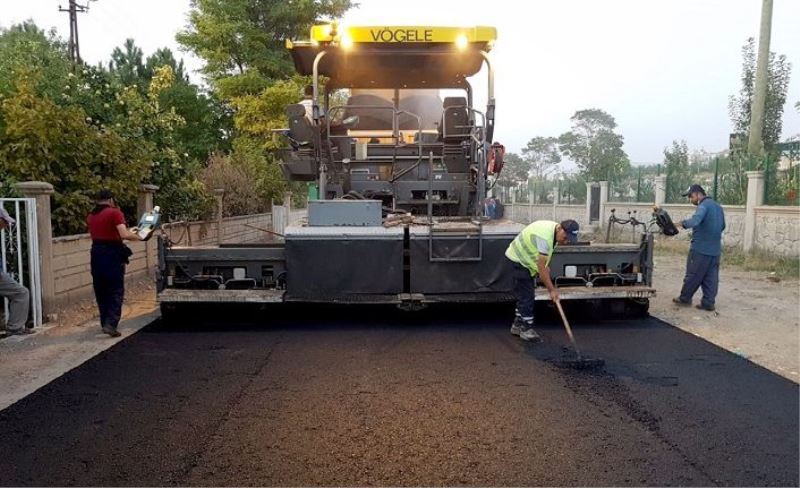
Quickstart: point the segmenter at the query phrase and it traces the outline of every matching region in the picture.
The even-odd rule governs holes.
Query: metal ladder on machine
[[[429,246],[429,262],[480,262],[483,257],[483,228],[482,223],[473,221],[467,222],[454,222],[434,223],[429,226],[428,242]],[[437,255],[434,250],[434,243],[437,239],[441,242],[453,241],[457,242],[456,246],[467,246],[470,241],[477,240],[477,254],[455,255],[449,254],[445,256]],[[464,239],[454,239],[454,233],[458,237],[464,237]]]
[[[434,167],[432,151],[429,155],[428,187],[426,198],[428,206],[428,240],[429,262],[480,262],[483,257],[483,225],[479,220],[434,222],[433,217],[433,192],[432,186]],[[434,243],[438,237],[440,242],[454,241],[453,236],[461,237],[463,235],[464,239],[457,242],[463,245],[477,238],[477,254],[457,255],[455,256],[451,253],[445,256],[437,255],[434,250]]]

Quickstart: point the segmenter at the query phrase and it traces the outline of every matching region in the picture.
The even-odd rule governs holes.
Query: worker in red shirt
[[[127,228],[124,215],[116,205],[113,194],[106,189],[99,192],[96,205],[87,217],[88,230],[92,239],[91,256],[91,271],[94,291],[100,314],[100,320],[102,331],[112,337],[117,337],[121,335],[117,329],[121,316],[124,288],[125,267],[132,252],[123,242],[124,240],[137,241],[142,240],[134,230]]]

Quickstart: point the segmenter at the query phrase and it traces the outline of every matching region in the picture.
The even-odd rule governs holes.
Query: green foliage
[[[53,212],[55,231],[59,234],[83,232],[85,216],[92,204],[92,195],[102,188],[108,188],[115,192],[123,204],[134,202],[138,184],[146,174],[149,163],[146,149],[138,140],[125,137],[122,132],[108,127],[97,127],[79,106],[60,107],[46,96],[39,96],[35,91],[42,73],[31,72],[18,75],[13,94],[4,98],[0,104],[0,116],[4,121],[4,130],[0,136],[0,171],[19,181],[36,180],[51,182],[56,190],[53,200]]]
[[[522,183],[527,183],[530,173],[530,168],[529,164],[526,160],[516,153],[509,152],[505,154],[503,168],[499,178],[497,181],[497,185],[508,188],[509,187],[516,186]]]
[[[185,122],[175,130],[174,138],[177,152],[183,154],[193,162],[205,162],[211,153],[218,150],[228,150],[230,146],[227,140],[232,128],[231,116],[228,109],[214,97],[205,94],[196,86],[189,82],[182,61],[177,61],[171,50],[163,47],[144,60],[142,50],[137,47],[132,39],[128,39],[123,46],[114,49],[110,66],[111,76],[124,86],[135,87],[144,95],[157,70],[165,66],[170,67],[175,76],[173,82],[160,91],[158,102],[163,110],[173,110]]]
[[[350,0],[304,0],[296,1],[274,0],[193,0],[188,27],[177,35],[178,42],[207,62],[202,71],[219,91],[223,99],[260,92],[273,81],[289,77],[293,72],[293,66],[288,52],[285,48],[285,40],[307,37],[312,25],[321,19],[341,17],[353,5]]]
[[[630,166],[629,159],[623,148],[623,137],[615,132],[617,125],[613,117],[600,109],[587,109],[576,112],[571,119],[572,123],[572,130],[561,135],[558,140],[562,153],[576,163],[585,177],[594,180],[604,180],[613,181],[614,176],[623,172]]]
[[[263,211],[272,199],[280,199],[289,187],[276,163],[275,153],[286,143],[272,135],[271,129],[285,126],[285,106],[298,101],[307,79],[289,77],[294,69],[283,41],[306,36],[312,24],[326,18],[338,17],[352,6],[350,0],[193,0],[188,28],[177,37],[187,48],[206,60],[205,72],[214,90],[209,94],[189,82],[183,63],[165,48],[148,56],[130,39],[112,52],[109,63],[93,67],[70,63],[63,40],[28,23],[0,31],[0,193],[9,194],[15,181],[39,179],[53,183],[56,191],[52,202],[56,234],[84,232],[84,218],[98,189],[110,188],[125,208],[133,208],[139,183],[152,183],[161,187],[154,199],[163,207],[166,221],[205,218],[213,213],[213,195],[208,186],[222,185],[234,200],[227,212]],[[205,168],[210,154],[223,151],[211,161],[211,167]]]
[[[218,153],[211,156],[208,166],[204,169],[201,179],[208,189],[221,189],[225,191],[223,202],[223,216],[231,216],[261,213],[269,210],[269,200],[262,197],[253,183],[259,179],[259,165],[248,160],[245,152],[239,152],[235,157]]]
[[[764,148],[767,152],[771,152],[774,145],[779,142],[782,130],[782,117],[788,89],[791,71],[791,65],[785,55],[777,55],[771,51],[769,56],[767,89],[762,140]],[[752,102],[755,90],[756,64],[756,55],[755,40],[751,36],[742,48],[742,73],[741,78],[742,86],[738,95],[729,97],[729,112],[735,131],[742,134],[749,134]]]
[[[125,42],[122,48],[118,47],[113,50],[111,56],[111,61],[109,64],[109,70],[111,74],[125,86],[139,86],[143,88],[143,84],[147,79],[149,74],[143,62],[144,53],[139,47],[135,45],[135,40],[128,38]]]
[[[561,161],[561,155],[559,151],[558,138],[537,136],[531,139],[522,150],[522,157],[530,168],[534,178],[538,180],[543,179],[556,170],[558,165]]]
[[[666,203],[680,203],[686,200],[682,195],[693,182],[691,173],[689,169],[689,154],[688,147],[685,141],[673,141],[671,147],[664,149],[664,162],[667,179],[666,198]]]
[[[54,231],[58,234],[85,232],[84,217],[93,204],[93,196],[101,187],[115,191],[124,209],[134,209],[139,183],[156,183],[160,188],[155,200],[164,208],[166,220],[194,218],[209,215],[211,196],[197,177],[209,152],[226,147],[225,119],[231,119],[220,105],[186,80],[181,63],[177,63],[169,50],[160,50],[146,60],[132,41],[114,52],[110,70],[87,66],[74,67],[68,60],[60,40],[28,24],[0,31],[0,130],[0,172],[7,194],[10,181],[41,180],[53,183],[56,192],[53,198]]]
[[[285,140],[273,134],[271,130],[286,127],[286,117],[285,110],[288,105],[299,102],[302,97],[302,92],[305,82],[304,78],[296,77],[290,79],[278,81],[256,94],[239,96],[232,99],[231,104],[235,108],[234,123],[236,128],[242,135],[261,142],[261,148],[265,150],[272,150],[285,146]]]
[[[764,168],[765,176],[765,205],[791,205],[795,206],[800,205],[800,165],[788,166],[781,169],[779,156],[773,156],[768,154],[764,158],[763,164],[760,166]],[[788,151],[784,154],[788,161],[798,160],[798,154],[792,151]]]
[[[655,165],[643,165],[629,168],[621,174],[616,176],[610,185],[609,194],[609,201],[618,202],[634,202],[651,203],[655,201],[655,178],[658,173],[658,167]]]
[[[287,182],[280,169],[274,156],[264,151],[262,141],[244,136],[237,138],[234,142],[232,156],[234,163],[243,166],[256,175],[255,179],[251,180],[251,184],[255,184],[256,191],[260,199],[266,202],[270,202],[274,199],[280,200],[289,187]]]
[[[747,154],[746,147],[742,147],[733,149],[728,157],[720,159],[719,166],[717,197],[717,201],[723,204],[738,205],[742,205],[746,202],[747,188],[747,179],[746,172],[752,169],[752,158]]]
[[[24,24],[15,25],[7,29],[0,29],[0,94],[8,94],[13,90],[19,70],[29,70],[34,66],[42,75],[36,81],[36,91],[46,95],[52,100],[57,100],[64,88],[70,81],[68,77],[71,71],[71,65],[66,55],[66,49],[64,45],[55,35],[54,31],[48,32],[44,31],[28,20]]]

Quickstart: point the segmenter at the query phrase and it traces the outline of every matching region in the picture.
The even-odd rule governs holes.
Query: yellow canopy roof
[[[375,43],[447,43],[466,42],[472,44],[482,44],[485,49],[491,49],[491,45],[496,39],[496,28],[484,26],[464,27],[410,26],[346,26],[334,24],[319,25],[311,27],[310,40],[317,43],[334,42]]]
[[[312,75],[313,60],[323,49],[327,54],[321,59],[319,73],[331,79],[332,86],[358,88],[430,88],[463,87],[467,78],[476,74],[483,63],[482,51],[487,52],[491,49],[496,38],[496,28],[490,27],[363,26],[344,26],[334,23],[311,27],[311,41],[286,43],[299,74]]]

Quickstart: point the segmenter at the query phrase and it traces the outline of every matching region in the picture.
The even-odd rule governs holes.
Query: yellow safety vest
[[[555,234],[558,223],[553,221],[541,220],[532,223],[525,227],[511,243],[507,249],[505,254],[510,260],[522,265],[530,271],[532,276],[538,275],[538,264],[539,252],[535,240],[535,236],[547,241],[550,251],[546,264],[549,265],[551,259],[556,246]]]

